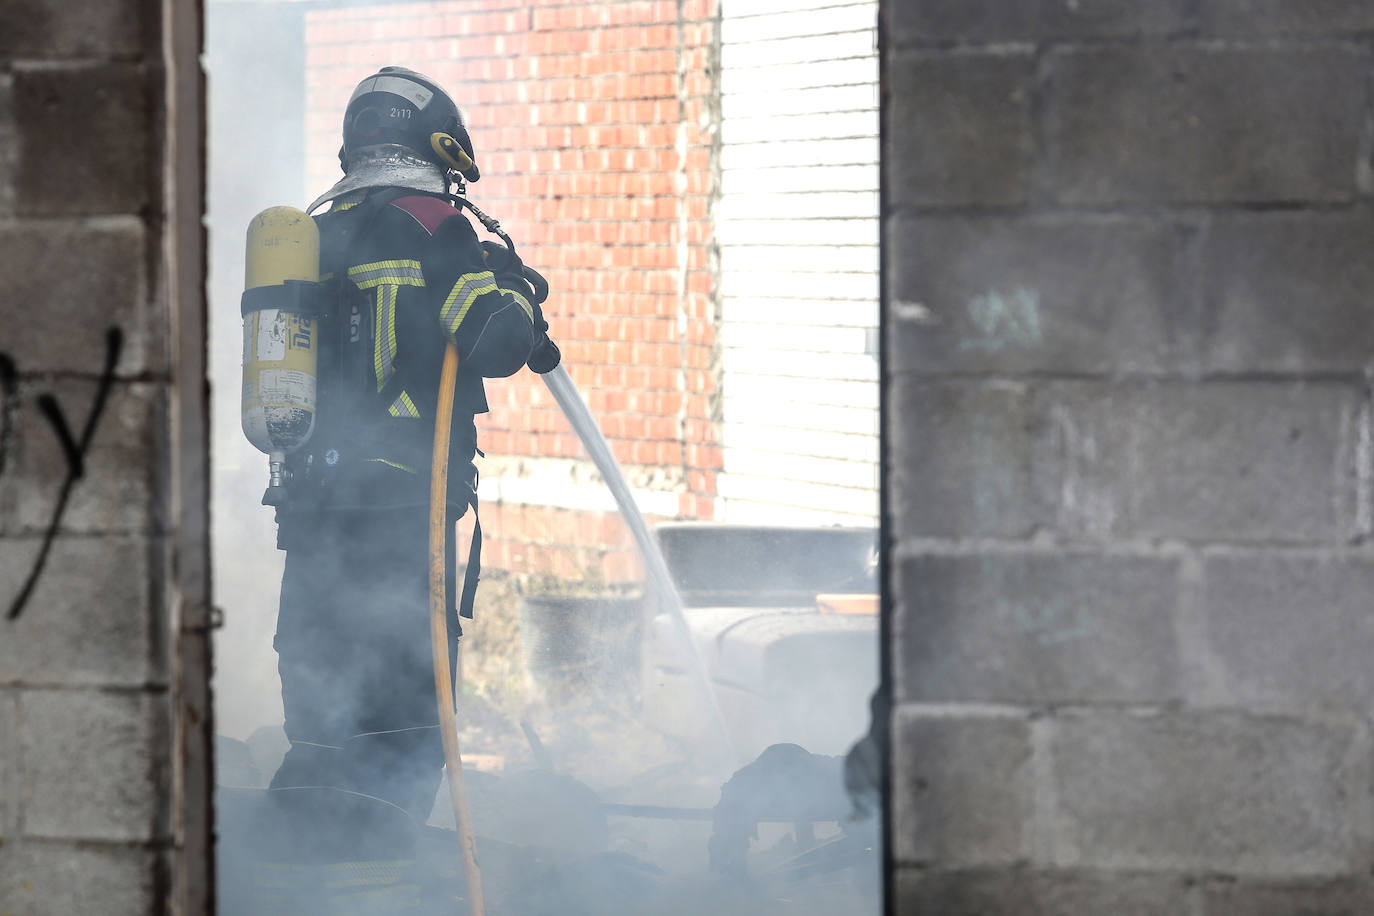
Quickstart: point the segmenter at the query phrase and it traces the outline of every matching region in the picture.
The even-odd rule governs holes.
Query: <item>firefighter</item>
[[[559,362],[535,295],[542,281],[508,247],[480,241],[461,209],[464,184],[479,179],[474,150],[459,108],[435,81],[405,68],[386,67],[359,83],[345,110],[340,158],[345,177],[311,205],[319,229],[321,278],[329,291],[321,315],[315,432],[285,460],[285,501],[277,508],[278,546],[286,554],[274,648],[278,652],[288,749],[271,788],[336,787],[392,803],[424,821],[440,781],[443,755],[437,721],[428,614],[428,506],[436,405],[446,338],[455,339],[459,358],[449,459],[448,528],[469,509],[476,513],[475,415],[487,411],[483,379],[508,377],[527,365],[546,372]],[[477,556],[473,549],[460,598],[449,574],[450,634],[458,634],[457,607],[470,617]]]

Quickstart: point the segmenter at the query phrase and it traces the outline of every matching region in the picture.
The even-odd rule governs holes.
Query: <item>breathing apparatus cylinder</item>
[[[315,222],[304,211],[283,205],[262,211],[250,223],[246,238],[245,287],[241,302],[243,321],[243,373],[241,418],[243,431],[251,443],[269,456],[270,481],[262,500],[264,505],[282,505],[286,500],[285,457],[307,443],[315,427],[319,325],[323,299],[319,276],[319,234]]]

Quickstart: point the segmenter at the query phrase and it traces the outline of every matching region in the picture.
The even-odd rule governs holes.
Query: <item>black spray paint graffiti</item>
[[[59,491],[40,550],[19,591],[12,601],[6,614],[7,620],[14,620],[22,613],[44,569],[53,541],[60,526],[73,487],[84,475],[86,454],[113,384],[114,372],[123,345],[123,331],[116,326],[106,331],[106,356],[95,396],[79,439],[74,436],[61,407],[51,393],[40,394],[37,399],[38,408],[50,425],[60,444],[67,466],[66,475]],[[8,354],[0,353],[0,476],[4,473],[16,432],[19,399],[17,383],[17,368]]]

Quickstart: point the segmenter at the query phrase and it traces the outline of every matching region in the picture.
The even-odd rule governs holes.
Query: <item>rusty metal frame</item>
[[[211,634],[216,616],[211,601],[209,489],[209,404],[207,374],[207,253],[204,225],[205,187],[206,86],[200,59],[203,46],[203,0],[161,0],[162,58],[164,63],[163,248],[165,309],[168,316],[171,367],[170,432],[172,472],[168,495],[170,507],[170,567],[168,579],[174,724],[172,754],[171,828],[174,842],[165,911],[180,916],[210,916],[216,907],[213,820],[213,722],[211,696]]]

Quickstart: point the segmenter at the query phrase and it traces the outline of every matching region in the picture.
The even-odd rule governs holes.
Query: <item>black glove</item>
[[[526,364],[533,371],[540,374],[548,373],[558,366],[561,360],[561,353],[557,346],[545,332],[540,332],[538,338]]]
[[[487,268],[493,273],[499,287],[517,292],[533,302],[535,292],[531,285],[525,278],[525,267],[517,254],[511,249],[497,242],[491,241],[480,242]]]
[[[536,271],[524,265],[517,254],[505,245],[492,241],[482,241],[481,245],[486,262],[496,279],[499,287],[521,293],[531,303],[536,341],[526,364],[534,372],[544,374],[556,368],[561,360],[561,353],[547,333],[549,326],[544,317],[541,305],[547,298],[549,291],[547,281]]]

